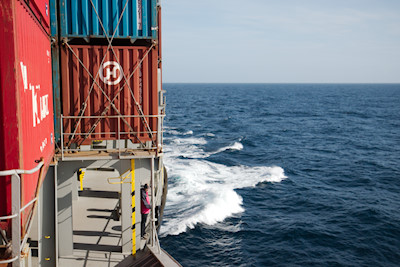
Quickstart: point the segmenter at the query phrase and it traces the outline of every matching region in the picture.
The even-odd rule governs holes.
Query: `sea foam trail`
[[[218,149],[215,153],[219,153],[227,150],[242,150],[243,148],[243,147],[242,143],[238,142],[236,142],[232,145],[228,146]]]
[[[195,137],[189,137],[187,138],[175,138],[170,141],[170,147],[166,146],[166,153],[171,157],[182,157],[196,159],[206,158],[212,155],[220,153],[229,150],[236,150],[238,151],[243,149],[243,145],[239,142],[234,142],[233,144],[217,149],[219,150],[209,152],[205,152],[199,145],[204,145],[208,143],[204,138],[200,137],[201,138]]]
[[[279,182],[286,178],[284,171],[281,167],[271,167],[261,166],[257,167],[239,166],[227,166],[211,162],[201,158],[181,158],[181,153],[201,155],[205,156],[207,154],[198,147],[197,144],[203,144],[207,141],[201,138],[189,137],[191,138],[176,139],[166,146],[165,161],[170,181],[165,212],[166,215],[161,230],[162,236],[169,235],[177,235],[200,223],[209,225],[213,225],[224,220],[229,217],[244,211],[242,204],[242,197],[234,190],[237,189],[256,186],[259,182]],[[242,149],[243,145],[240,143],[231,146],[222,149],[222,151],[229,149]]]

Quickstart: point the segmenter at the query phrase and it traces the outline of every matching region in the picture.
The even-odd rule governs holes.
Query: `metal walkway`
[[[107,178],[118,176],[118,173],[108,171],[103,172],[87,170],[83,182],[84,190],[80,191],[78,199],[73,204],[73,238],[74,246],[73,255],[59,258],[59,267],[66,267],[72,266],[76,267],[83,266],[87,267],[108,266],[165,266],[170,267],[181,266],[175,260],[164,251],[158,251],[158,248],[147,247],[146,249],[137,252],[136,257],[122,253],[121,240],[122,240],[121,229],[121,221],[114,221],[112,218],[112,212],[118,204],[120,185],[116,184],[114,185],[107,183]],[[146,241],[142,240],[140,247],[144,247]]]
[[[59,257],[59,266],[63,267],[72,266],[76,267],[81,266],[115,266],[128,255],[122,255],[121,242],[121,221],[114,221],[111,217],[111,213],[117,205],[119,198],[120,185],[111,185],[107,183],[107,177],[119,176],[112,172],[105,172],[87,171],[83,182],[84,190],[80,191],[78,199],[73,204],[73,237],[74,247],[73,256]]]

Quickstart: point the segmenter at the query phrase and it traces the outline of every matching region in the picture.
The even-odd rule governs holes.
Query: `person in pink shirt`
[[[146,222],[148,215],[150,212],[151,207],[148,194],[148,186],[146,183],[143,188],[141,190],[141,216],[142,214],[141,221],[141,238],[145,238],[145,228]]]

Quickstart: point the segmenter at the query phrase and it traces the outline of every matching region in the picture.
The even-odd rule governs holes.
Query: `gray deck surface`
[[[87,267],[116,266],[122,267],[125,266],[181,266],[164,251],[159,253],[153,248],[146,249],[137,253],[136,257],[122,254],[121,241],[121,222],[111,219],[111,214],[118,204],[120,185],[109,185],[106,178],[118,177],[118,172],[100,171],[87,170],[84,177],[83,184],[84,190],[79,193],[78,200],[73,202],[73,232],[74,250],[73,255],[59,258],[59,267],[78,267],[83,266]],[[138,246],[143,248],[145,244],[145,240]]]
[[[81,266],[114,266],[128,256],[121,253],[121,222],[112,220],[110,217],[112,211],[117,205],[119,197],[118,193],[120,189],[120,185],[109,185],[106,178],[114,177],[118,177],[118,172],[101,172],[88,170],[85,174],[83,182],[84,190],[79,193],[78,200],[73,202],[73,227],[74,255],[67,257],[63,257],[59,259],[59,266],[63,267],[72,266],[76,267]]]

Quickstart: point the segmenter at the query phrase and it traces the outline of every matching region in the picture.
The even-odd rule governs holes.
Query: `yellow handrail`
[[[132,175],[133,171],[127,170],[127,171],[123,173],[123,174],[118,177],[107,178],[108,183],[111,184],[117,184],[130,183],[132,182],[124,182],[128,177],[132,177]],[[111,180],[116,180],[114,179],[118,179],[121,181],[117,182],[111,182]],[[123,177],[124,174],[127,173],[128,171],[128,174],[127,175]]]

